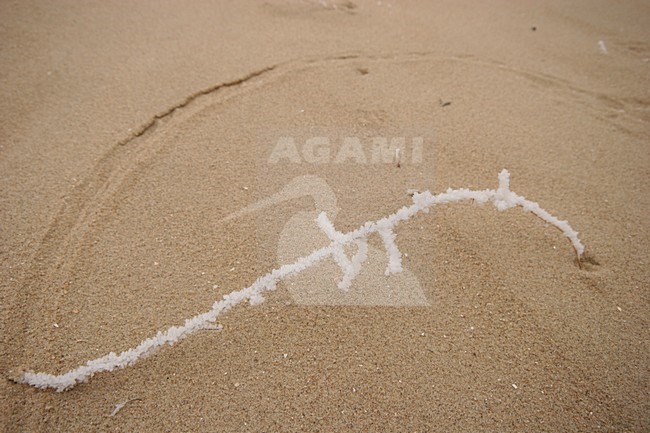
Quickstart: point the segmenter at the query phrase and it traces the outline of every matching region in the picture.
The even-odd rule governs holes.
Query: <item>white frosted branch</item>
[[[585,249],[578,236],[578,232],[573,229],[566,220],[560,220],[545,210],[540,207],[538,203],[530,201],[521,196],[513,193],[515,202],[525,210],[531,212],[543,220],[549,223],[562,231],[565,236],[570,240],[577,254],[579,259],[583,256]]]
[[[324,211],[317,217],[316,221],[319,226],[327,235],[333,243],[337,243],[339,245],[333,247],[332,257],[341,269],[343,276],[342,280],[338,283],[338,287],[344,290],[348,290],[352,281],[356,275],[353,265],[346,255],[343,248],[345,245],[340,242],[344,239],[344,235],[336,230]]]
[[[499,177],[499,186],[496,192],[494,200],[495,205],[499,211],[503,211],[515,206],[516,206],[515,194],[510,191],[509,180],[510,173],[505,169],[500,172]]]
[[[349,290],[354,279],[360,271],[363,264],[367,258],[368,247],[366,238],[356,239],[355,242],[357,246],[357,251],[352,258],[351,263],[352,267],[350,272],[345,273],[342,280],[339,282],[338,287],[343,290]]]
[[[344,241],[345,235],[335,229],[332,223],[327,216],[326,212],[321,212],[317,217],[316,221],[319,226],[325,233],[329,237],[331,241],[340,243]]]
[[[393,214],[374,222],[370,221],[357,229],[344,234],[337,231],[323,212],[317,219],[317,223],[330,239],[330,244],[298,259],[293,263],[284,265],[259,278],[249,287],[224,295],[222,299],[214,303],[210,311],[186,320],[182,326],[174,326],[145,340],[135,347],[117,354],[112,352],[102,357],[88,361],[83,365],[60,375],[27,371],[15,380],[42,389],[51,388],[57,391],[64,391],[90,379],[94,374],[128,367],[165,345],[171,345],[202,329],[213,329],[217,317],[246,300],[253,306],[264,301],[262,293],[275,290],[278,282],[292,275],[297,274],[332,255],[343,271],[343,278],[338,287],[348,289],[367,257],[367,240],[369,235],[376,232],[381,236],[389,258],[387,274],[402,271],[401,254],[395,243],[395,228],[399,222],[406,220],[420,212],[427,212],[432,206],[463,201],[474,201],[478,203],[492,202],[496,208],[502,211],[515,206],[520,206],[562,231],[571,242],[580,260],[584,252],[584,247],[578,237],[578,233],[565,221],[560,220],[541,208],[538,204],[510,191],[508,171],[504,169],[499,175],[499,187],[495,190],[448,189],[445,193],[434,195],[427,191],[414,194],[412,205],[403,207]],[[357,253],[349,261],[342,248],[353,241],[357,246]]]
[[[386,225],[378,229],[378,231],[381,237],[388,256],[388,264],[384,274],[387,275],[398,273],[402,271],[402,266],[401,259],[402,255],[395,242],[396,235],[393,231],[391,226],[384,224]]]

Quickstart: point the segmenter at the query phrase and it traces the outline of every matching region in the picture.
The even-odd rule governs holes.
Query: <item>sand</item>
[[[0,83],[0,215],[2,334],[0,422],[5,431],[538,431],[641,432],[650,429],[649,319],[650,103],[650,8],[643,2],[465,2],[285,1],[271,2],[96,2],[4,2],[0,7],[2,73]],[[298,295],[308,280],[283,282],[261,306],[240,306],[219,319],[223,331],[203,331],[124,370],[99,375],[65,393],[38,390],[10,381],[21,368],[59,374],[109,352],[123,350],[208,308],[224,294],[243,288],[293,255],[309,251],[322,235],[307,223],[318,210],[336,213],[335,226],[343,232],[388,214],[411,201],[406,189],[442,191],[449,187],[496,188],[498,172],[505,167],[512,173],[511,188],[573,225],[588,249],[580,268],[570,244],[556,229],[515,208],[501,213],[490,207],[457,203],[414,218],[395,230],[405,269],[403,276],[385,277],[369,270],[364,289],[376,295],[311,302]],[[400,166],[372,159],[373,136],[408,138]],[[336,287],[337,269],[330,263],[309,271],[314,287]],[[271,158],[282,136],[295,138],[299,160]],[[328,157],[302,153],[306,138],[330,138]],[[281,192],[298,179],[299,189],[262,210],[237,213]],[[346,155],[346,136],[360,138],[362,154]],[[412,137],[422,137],[422,156],[413,158]],[[371,288],[392,287],[394,298]],[[381,241],[373,239],[371,249],[382,252]],[[313,189],[300,176],[316,178]],[[416,295],[400,298],[406,288]]]

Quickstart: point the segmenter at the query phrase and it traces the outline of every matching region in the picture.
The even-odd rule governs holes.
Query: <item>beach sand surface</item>
[[[642,432],[650,430],[650,219],[650,6],[642,1],[440,2],[278,0],[273,2],[3,2],[0,6],[0,256],[1,330],[0,424],[4,431],[331,431]],[[500,212],[489,205],[451,204],[402,222],[395,230],[405,273],[379,277],[375,261],[348,294],[337,294],[338,269],[330,260],[279,286],[260,306],[241,305],[218,318],[223,330],[204,330],[124,370],[101,374],[65,393],[38,390],[10,380],[25,369],[60,374],[112,351],[118,352],[212,307],[213,301],[326,242],[312,218],[325,210],[342,233],[410,204],[409,189],[439,193],[449,188],[496,189],[501,168],[510,170],[512,190],[536,202],[577,230],[588,252],[579,267],[569,241],[553,227],[518,208]],[[400,165],[373,152],[372,138],[406,137]],[[293,137],[298,156],[276,155],[281,137]],[[312,137],[328,137],[319,158],[303,146]],[[373,254],[384,253],[380,237],[369,239]],[[358,137],[361,147],[351,154],[346,137]],[[315,300],[304,294],[323,289],[331,295]],[[243,211],[271,197],[278,198],[267,207]],[[422,138],[421,153],[414,152],[413,137]]]

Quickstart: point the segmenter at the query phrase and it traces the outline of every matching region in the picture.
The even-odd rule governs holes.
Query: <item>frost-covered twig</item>
[[[386,276],[397,273],[402,272],[402,266],[401,261],[402,255],[395,242],[396,236],[389,222],[383,222],[383,227],[378,228],[378,232],[381,237],[388,256],[388,264],[385,273]]]
[[[341,289],[348,289],[367,257],[367,241],[370,234],[379,233],[389,256],[386,274],[401,272],[401,254],[395,242],[395,228],[399,222],[406,220],[420,212],[426,212],[435,205],[466,201],[484,203],[491,201],[498,210],[502,211],[515,206],[520,206],[561,230],[570,240],[580,261],[585,249],[577,234],[566,221],[561,221],[543,209],[537,204],[509,190],[509,172],[504,169],[499,175],[499,187],[495,190],[448,189],[445,193],[433,195],[429,191],[413,194],[413,204],[403,207],[393,214],[374,222],[367,222],[357,229],[344,234],[336,230],[324,212],[317,219],[318,224],[331,240],[330,244],[298,259],[293,264],[286,264],[259,278],[249,287],[224,295],[222,299],[214,303],[211,310],[186,320],[183,326],[174,326],[145,340],[135,347],[118,354],[112,352],[102,357],[92,360],[64,374],[56,375],[45,373],[25,372],[15,381],[44,389],[52,388],[59,392],[67,390],[89,379],[96,373],[128,367],[165,345],[171,345],[202,329],[212,328],[216,318],[247,299],[252,306],[263,302],[263,292],[275,290],[278,282],[292,275],[297,274],[331,256],[343,271],[343,278],[339,284]],[[354,242],[357,246],[357,252],[350,261],[345,254],[344,246]]]

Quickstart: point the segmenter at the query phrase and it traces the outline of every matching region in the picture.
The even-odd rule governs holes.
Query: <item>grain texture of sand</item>
[[[2,341],[0,423],[5,431],[487,431],[641,431],[650,429],[649,253],[650,249],[650,8],[645,2],[436,2],[279,0],[266,2],[3,2],[0,6],[0,96],[0,277]],[[399,226],[396,232],[405,272],[386,278],[381,239],[370,239],[367,270],[345,296],[335,290],[341,271],[329,262],[298,279],[281,283],[262,305],[238,307],[219,319],[223,330],[205,330],[126,369],[101,375],[64,393],[37,390],[11,381],[23,368],[59,374],[109,352],[124,350],[211,307],[213,301],[325,242],[313,218],[324,209],[341,232],[382,217],[411,202],[409,190],[484,189],[497,187],[496,175],[504,166],[512,172],[511,187],[573,225],[587,248],[587,259],[578,268],[569,242],[556,230],[525,213],[464,204],[440,206]],[[382,152],[375,138],[405,138],[398,152]]]

